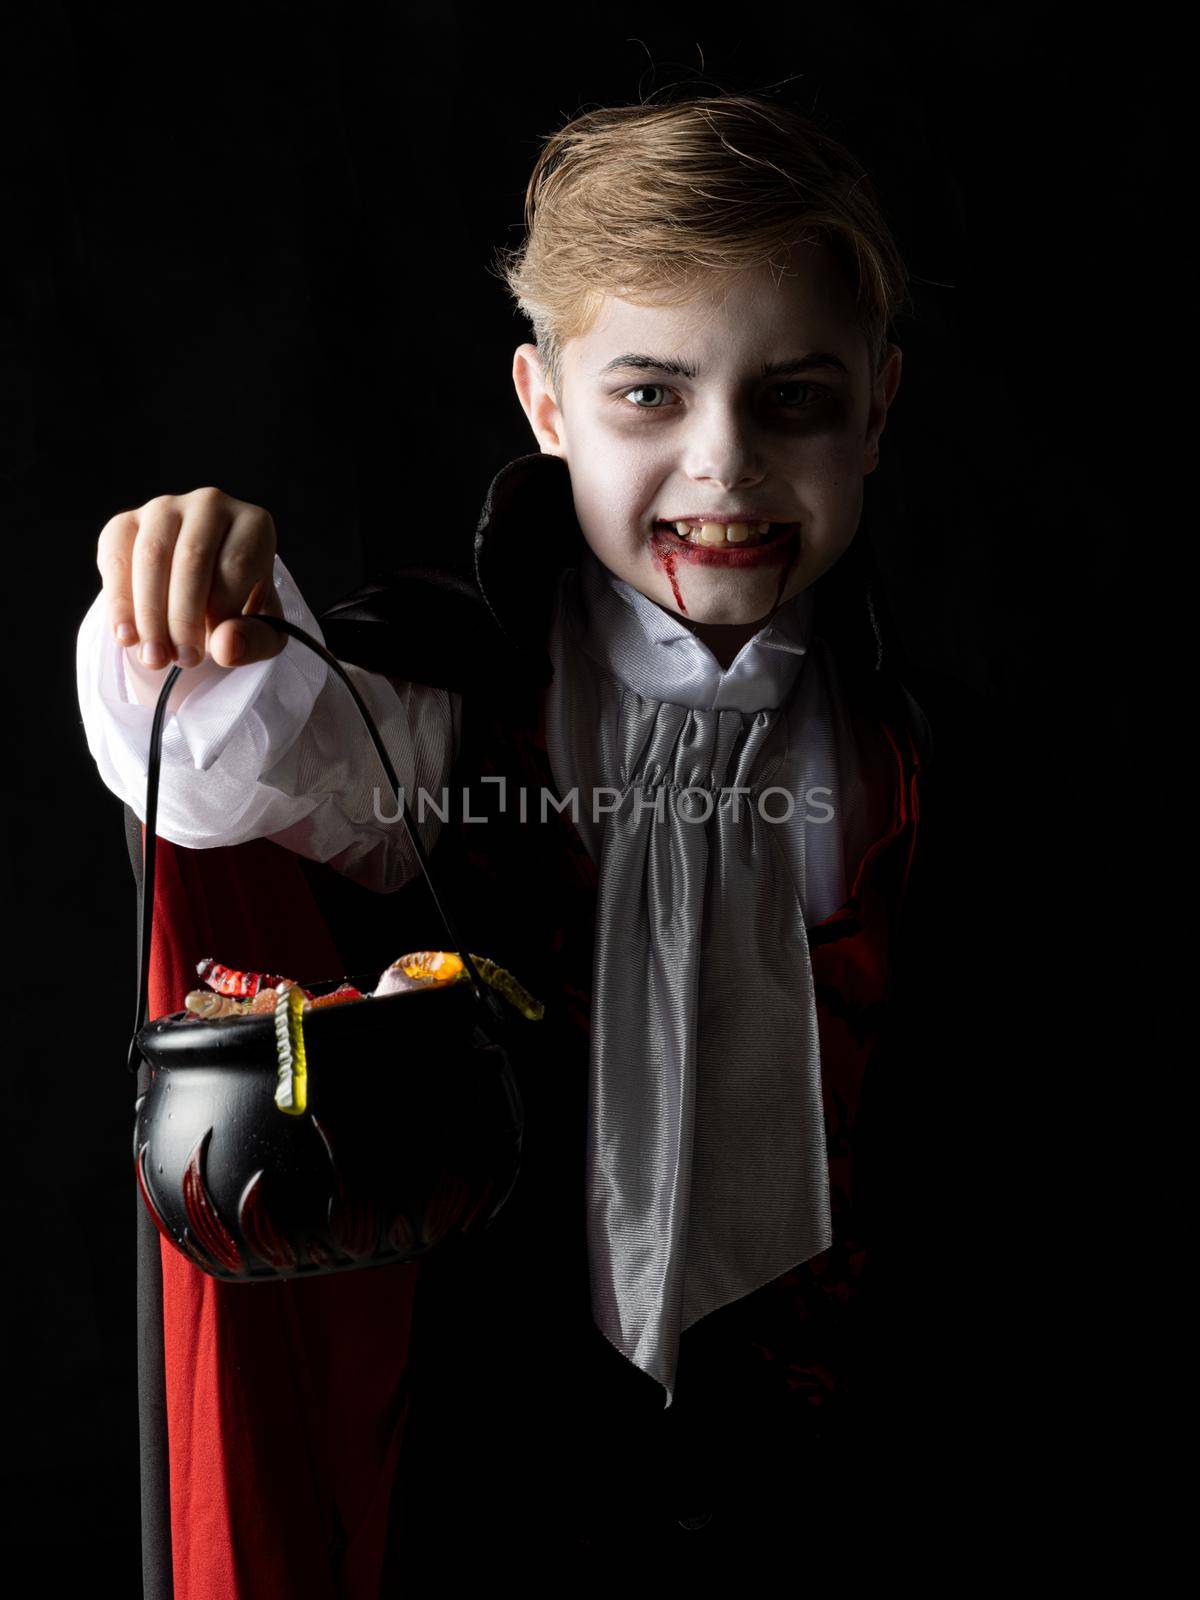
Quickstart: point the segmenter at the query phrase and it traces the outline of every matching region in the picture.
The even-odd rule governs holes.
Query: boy
[[[350,970],[385,965],[431,917],[399,895],[416,870],[341,689],[307,650],[252,621],[258,606],[300,622],[350,666],[388,744],[406,793],[470,790],[477,814],[485,775],[528,788],[529,821],[492,815],[487,829],[417,820],[466,920],[464,938],[511,969],[548,1004],[539,1062],[520,1082],[528,1116],[523,1179],[469,1270],[422,1260],[413,1327],[410,1426],[398,1455],[393,1392],[386,1449],[350,1517],[332,1448],[315,1469],[339,1537],[272,1531],[297,1557],[279,1580],[292,1595],[385,1593],[422,1549],[462,1561],[462,1518],[492,1561],[482,1529],[513,1539],[527,1557],[577,1539],[631,1555],[639,1538],[708,1527],[737,1546],[765,1504],[813,1507],[826,1450],[849,1438],[850,1405],[869,1398],[875,1333],[860,1306],[889,1193],[874,1158],[887,1086],[880,1071],[893,950],[915,850],[927,730],[854,535],[902,363],[888,326],[904,297],[904,270],[860,168],[845,151],[788,110],[747,96],[589,112],[549,139],[529,182],[526,244],[503,268],[538,340],[516,351],[513,382],[539,448],[496,475],[479,524],[474,581],[416,566],[336,606],[317,624],[277,556],[270,515],[211,489],[162,498],[112,519],[99,538],[104,590],[79,634],[80,693],[89,742],[107,784],[140,814],[151,703],[169,660],[185,666],[165,738],[158,828],[181,886],[244,851],[268,898],[284,845]],[[169,1422],[189,1405],[177,1373],[197,1332],[228,1342],[211,1382],[240,1362],[257,1336],[249,1304],[275,1291],[214,1283],[166,1249]],[[174,1563],[195,1598],[242,1581],[236,1563],[211,1553],[249,1536],[234,1493],[217,1494],[206,1542],[181,1510],[199,1471],[171,1439]],[[320,1292],[331,1374],[339,1368],[340,1302],[370,1322],[370,1296],[400,1293],[391,1314],[408,1316],[415,1267],[276,1288]],[[748,1484],[744,1468],[784,1451],[794,1471]],[[384,1505],[396,1478],[391,1564],[383,1578]],[[182,950],[190,901],[181,891],[166,942]],[[287,1476],[294,1451],[280,1442],[259,1478]],[[537,786],[578,805],[537,817]],[[499,1452],[525,1439],[531,1452],[515,1473]],[[180,1005],[164,980],[151,1014]],[[221,1316],[239,1301],[236,1337]]]

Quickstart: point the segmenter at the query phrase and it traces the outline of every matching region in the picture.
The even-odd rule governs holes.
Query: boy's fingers
[[[165,666],[172,653],[167,617],[167,606],[171,565],[183,515],[170,497],[165,496],[147,503],[138,513],[138,532],[132,548],[132,589],[135,624],[140,641],[142,658],[149,667]]]
[[[219,550],[208,601],[208,623],[214,629],[228,619],[242,615],[248,600],[260,580],[272,580],[275,550],[275,527],[269,513],[258,507],[242,504],[234,516]]]
[[[133,545],[138,533],[137,519],[132,511],[124,511],[113,517],[100,532],[97,549],[97,566],[101,575],[109,623],[119,644],[126,645],[136,643],[137,637],[132,590],[131,562]]]
[[[237,625],[239,637],[245,642],[247,652],[244,659],[249,660],[269,659],[280,653],[287,644],[287,635],[279,631],[248,620]],[[246,619],[261,614],[283,617],[283,607],[273,581],[265,578],[258,582],[242,610]]]
[[[286,646],[286,636],[268,627],[247,620],[255,609],[282,616],[282,609],[273,581],[276,535],[273,520],[262,508],[248,506],[235,517],[216,563],[208,609],[209,651],[218,665],[231,666],[274,657]]]
[[[204,655],[206,643],[206,620],[214,573],[223,541],[222,526],[228,515],[218,500],[201,494],[188,498],[171,565],[167,608],[170,646],[182,666],[196,665]]]
[[[220,666],[230,667],[268,659],[280,653],[287,643],[288,636],[248,617],[226,620],[212,631],[209,637],[209,651],[213,660]]]
[[[286,645],[287,636],[252,620],[255,611],[284,615],[273,581],[276,535],[273,521],[265,509],[240,503],[212,488],[183,496],[161,496],[136,510],[119,513],[103,529],[96,549],[112,627],[119,644],[140,644],[142,659],[151,667],[164,667],[174,656],[184,666],[197,664],[208,647],[218,665],[229,666],[275,657]]]
[[[264,577],[256,583],[243,608],[243,616],[251,616],[266,614],[282,618],[284,614],[282,603],[273,581]]]

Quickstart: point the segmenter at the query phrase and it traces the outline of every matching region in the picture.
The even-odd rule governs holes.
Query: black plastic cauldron
[[[506,1202],[519,1172],[524,1113],[508,1055],[530,1022],[480,976],[432,882],[427,856],[401,804],[401,817],[450,941],[466,967],[464,979],[449,984],[310,1010],[301,1019],[307,1068],[307,1105],[302,1115],[284,1113],[275,1101],[279,1073],[274,1016],[200,1021],[181,1012],[146,1025],[159,773],[166,702],[180,669],[175,667],[162,685],[152,725],[146,807],[145,860],[139,914],[139,991],[129,1066],[135,1071],[143,1058],[151,1070],[150,1088],[135,1104],[134,1161],[141,1196],[162,1234],[196,1266],[216,1278],[246,1282],[314,1275],[409,1260],[489,1226]],[[335,658],[295,624],[260,614],[259,619],[299,639],[340,675],[359,709],[394,794],[401,792],[385,747],[357,690]],[[304,984],[322,994],[346,979]],[[378,975],[347,980],[368,991]]]

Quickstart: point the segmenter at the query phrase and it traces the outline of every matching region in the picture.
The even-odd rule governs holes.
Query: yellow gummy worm
[[[542,1020],[545,1008],[508,972],[487,958],[471,953],[471,957],[481,979],[499,992],[529,1020]],[[460,957],[456,952],[434,951],[418,951],[402,957],[396,963],[409,977],[447,982],[462,981],[468,975]]]
[[[302,1018],[305,996],[300,986],[292,986],[278,996],[274,1013],[278,1070],[275,1103],[280,1110],[290,1115],[303,1115],[307,1105],[307,1080],[306,1057]]]
[[[511,974],[488,959],[472,954],[472,958],[481,978],[508,1000],[529,1020],[541,1020],[544,1014],[544,1005],[533,997]]]

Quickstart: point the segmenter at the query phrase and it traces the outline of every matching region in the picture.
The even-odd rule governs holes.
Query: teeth
[[[726,544],[737,545],[759,542],[769,537],[771,526],[769,521],[750,523],[740,522],[728,524],[697,522],[681,520],[673,523],[676,534],[692,543],[716,548]]]

